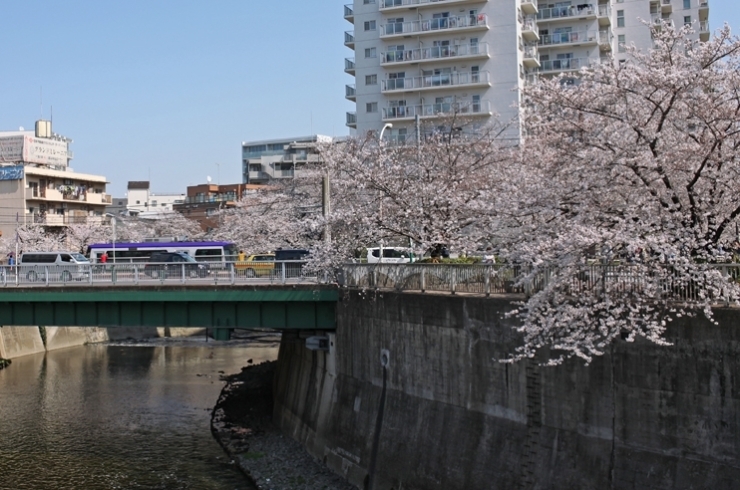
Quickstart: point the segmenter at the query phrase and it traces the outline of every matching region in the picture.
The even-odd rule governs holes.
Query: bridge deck
[[[334,286],[311,284],[282,286],[226,285],[215,286],[183,285],[165,285],[143,288],[135,286],[85,287],[81,286],[45,288],[32,287],[24,288],[0,289],[0,325],[89,326],[115,327],[122,326],[162,326],[232,328],[318,329],[335,330],[335,305],[338,299],[338,291]]]

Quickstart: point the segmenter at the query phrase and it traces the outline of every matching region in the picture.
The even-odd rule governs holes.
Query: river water
[[[7,368],[0,371],[0,489],[246,489],[254,488],[230,462],[210,433],[210,416],[224,382],[219,380],[219,372],[238,373],[250,358],[255,363],[276,358],[276,344],[208,342],[198,339],[170,341],[163,339],[139,344],[96,344],[18,358]]]

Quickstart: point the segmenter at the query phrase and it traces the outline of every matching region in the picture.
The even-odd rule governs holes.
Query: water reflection
[[[218,378],[219,372],[238,372],[250,358],[256,362],[276,358],[276,347],[224,346],[191,341],[172,345],[163,342],[153,345],[93,345],[15,359],[10,367],[0,371],[0,489],[86,488],[125,489],[212,489],[251,488],[241,474],[231,466],[209,432],[210,411],[223,384]]]

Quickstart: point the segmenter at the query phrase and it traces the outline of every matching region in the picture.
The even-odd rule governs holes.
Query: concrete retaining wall
[[[0,358],[6,359],[10,359],[46,351],[45,349],[38,327],[0,327]]]
[[[275,421],[313,454],[363,489],[373,473],[374,490],[400,489],[587,488],[735,488],[740,478],[740,355],[740,310],[717,309],[718,327],[701,318],[680,320],[668,333],[675,345],[663,348],[646,342],[617,342],[610,353],[586,367],[576,360],[556,368],[542,368],[533,363],[503,364],[496,362],[516,345],[516,336],[502,314],[511,305],[503,299],[385,293],[371,297],[349,292],[338,308],[338,327],[330,353],[309,351],[298,335],[283,335],[275,384]],[[387,368],[380,363],[383,351],[387,356]]]
[[[32,354],[92,343],[111,340],[142,339],[162,337],[183,337],[197,335],[204,335],[204,328],[186,328],[174,327],[170,328],[126,327],[109,328],[97,327],[61,327],[49,326],[45,327],[46,337],[46,345],[45,347],[38,327],[32,326],[1,326],[0,331],[0,358],[11,359]]]

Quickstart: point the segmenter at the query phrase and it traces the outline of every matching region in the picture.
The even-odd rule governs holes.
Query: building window
[[[624,35],[618,35],[618,52],[621,53],[625,53],[626,51],[626,36]]]
[[[377,102],[369,102],[371,103],[366,103],[366,112],[369,113],[374,113],[378,112],[378,106]]]
[[[684,16],[684,25],[689,25],[689,27],[692,23],[691,16]]]
[[[691,7],[691,0],[684,0],[683,3],[683,8],[686,9],[690,9]]]
[[[377,77],[376,73],[371,75],[366,75],[365,78],[365,85],[377,85]]]
[[[367,5],[368,4],[375,4],[376,2],[376,0],[363,0],[363,3]]]
[[[374,20],[370,20],[372,21],[365,21],[364,24],[364,29],[365,31],[369,31],[376,30],[376,21]]]
[[[366,48],[365,51],[365,58],[376,58],[377,54],[376,53],[376,48],[374,47],[370,48]]]
[[[624,10],[617,10],[617,27],[625,27],[625,21]]]

